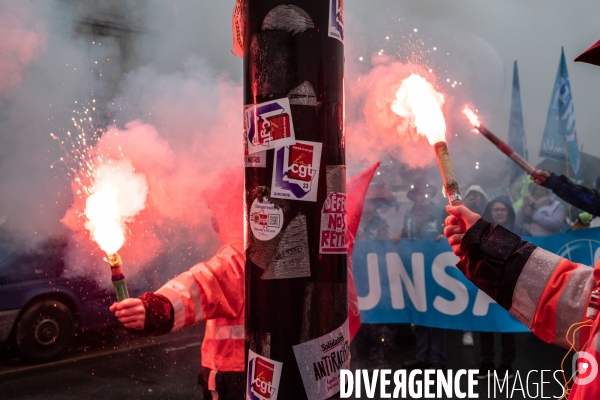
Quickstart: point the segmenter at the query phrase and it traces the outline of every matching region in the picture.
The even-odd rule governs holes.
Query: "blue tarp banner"
[[[438,242],[433,239],[403,239],[398,245],[388,241],[356,241],[353,253],[353,270],[363,323],[413,323],[417,325],[463,330],[502,332],[527,332],[527,328],[465,278],[455,266],[457,260],[445,238]],[[524,238],[545,249],[578,263],[593,266],[600,257],[600,227],[543,237]]]

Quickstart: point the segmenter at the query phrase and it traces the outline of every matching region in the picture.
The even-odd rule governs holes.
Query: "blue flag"
[[[514,62],[513,79],[513,84],[511,104],[511,108],[508,139],[508,144],[514,151],[527,160],[528,156],[525,133],[521,100],[517,61]],[[521,177],[524,172],[522,168],[521,168],[511,160],[508,160],[510,171],[510,182],[511,184]]]
[[[576,132],[573,101],[564,53],[564,48],[561,53],[561,58],[549,108],[546,125],[540,149],[540,157],[542,157],[562,162],[566,160],[567,152],[569,161],[577,179],[581,168],[579,151]]]

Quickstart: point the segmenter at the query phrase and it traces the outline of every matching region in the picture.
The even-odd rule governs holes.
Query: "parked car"
[[[7,240],[0,235],[0,344],[7,343],[14,347],[23,359],[32,363],[46,362],[60,357],[68,350],[77,332],[82,330],[112,326],[118,323],[108,308],[115,300],[114,291],[101,288],[94,279],[83,276],[74,278],[65,276],[64,252],[66,248],[66,238],[49,239],[32,249],[14,243],[14,240]],[[140,291],[130,286],[129,290],[132,296],[138,295]]]

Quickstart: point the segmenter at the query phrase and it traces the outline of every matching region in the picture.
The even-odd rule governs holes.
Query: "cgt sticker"
[[[344,324],[332,332],[321,337],[292,347],[302,378],[307,397],[312,400],[323,400],[329,398],[340,390],[340,369],[349,369],[350,363],[349,334],[349,323],[347,319]]]
[[[343,44],[344,40],[344,18],[343,14],[344,4],[344,0],[330,0],[329,13],[329,28],[328,35],[331,37],[340,40]]]
[[[259,355],[249,349],[248,360],[247,377],[246,400],[276,400],[278,392],[282,367],[283,363],[275,361]]]
[[[252,232],[257,239],[263,241],[267,241],[275,237],[281,231],[283,222],[283,211],[272,204],[265,197],[261,203],[256,198],[253,202],[251,206],[249,219]]]
[[[244,135],[245,155],[251,155],[272,148],[288,145],[295,143],[295,138],[289,100],[288,98],[284,98],[249,106],[244,110]]]
[[[322,207],[320,234],[320,254],[347,254],[347,228],[346,193],[329,193]]]
[[[317,195],[322,144],[317,142],[297,141],[295,144],[279,148],[275,152],[275,159],[273,165],[273,175],[271,189],[271,197],[293,200],[309,201],[316,202]]]

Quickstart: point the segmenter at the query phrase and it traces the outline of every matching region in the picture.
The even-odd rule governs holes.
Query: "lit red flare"
[[[402,117],[406,118],[415,128],[418,134],[425,136],[434,148],[444,187],[451,205],[457,205],[462,204],[462,199],[445,140],[447,127],[443,112],[444,96],[436,90],[431,83],[417,74],[413,74],[403,80],[400,87],[396,93],[396,98],[391,105],[392,111]]]
[[[476,131],[480,133],[496,146],[501,151],[506,155],[536,180],[541,183],[545,182],[546,178],[536,173],[535,168],[503,141],[501,140],[484,126],[480,122],[476,114],[466,105],[462,112],[465,114]]]
[[[107,255],[115,254],[124,244],[126,223],[131,221],[134,216],[144,209],[148,188],[145,176],[136,172],[128,159],[112,160],[95,169],[90,194],[86,200],[85,215],[87,219],[85,226],[90,232],[92,238]]]
[[[411,74],[409,77],[403,80],[400,87],[396,93],[396,98],[392,103],[391,108],[393,112],[400,116],[408,119],[416,129],[417,133],[426,137],[432,146],[441,141],[444,142],[447,128],[442,109],[445,100],[443,95],[437,91],[429,81],[417,74]]]
[[[480,124],[478,116],[467,106],[463,109],[463,112],[467,117],[472,125],[473,125],[475,129],[479,128],[481,124]]]
[[[126,223],[130,222],[145,206],[148,188],[146,177],[136,172],[131,162],[127,159],[114,160],[110,159],[103,163],[94,171],[84,212],[87,219],[85,226],[90,232],[91,237],[108,256],[107,260],[111,267],[112,281],[119,302],[129,297],[122,268],[122,261],[117,251],[124,245]]]

